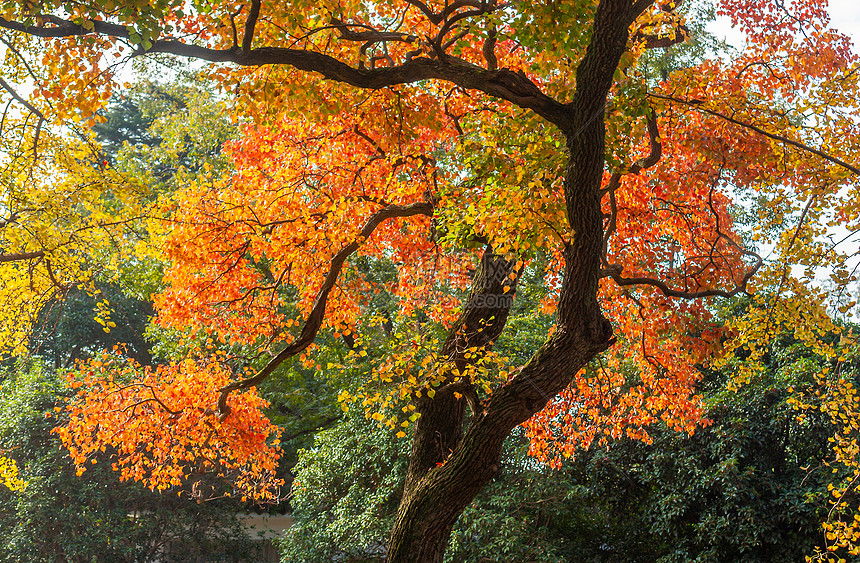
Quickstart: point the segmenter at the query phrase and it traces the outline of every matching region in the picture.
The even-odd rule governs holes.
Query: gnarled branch
[[[615,264],[606,266],[603,272],[605,276],[609,276],[620,286],[646,285],[655,287],[668,297],[687,299],[695,299],[715,296],[729,298],[746,291],[747,284],[763,265],[763,258],[756,252],[745,249],[737,242],[721,230],[720,217],[714,205],[713,198],[713,192],[720,179],[723,168],[721,167],[711,187],[708,198],[708,206],[715,218],[715,227],[716,235],[708,255],[708,263],[715,266],[714,259],[714,252],[719,241],[723,240],[744,256],[750,256],[755,258],[755,262],[744,274],[741,280],[731,290],[715,289],[707,289],[695,291],[672,289],[665,281],[645,276],[626,278],[621,275],[623,266]],[[693,279],[707,267],[703,266],[698,273],[692,274]],[[685,280],[689,277],[685,274]]]
[[[171,39],[155,40],[146,52],[170,54],[212,62],[231,63],[242,66],[259,66],[273,64],[287,65],[306,72],[317,72],[326,78],[361,88],[375,89],[432,79],[447,81],[467,89],[479,90],[491,96],[508,101],[520,107],[531,110],[567,132],[573,127],[569,108],[543,93],[538,86],[523,74],[506,69],[488,70],[447,54],[444,61],[425,57],[413,58],[395,66],[369,69],[353,67],[334,57],[318,52],[280,47],[264,47],[246,50],[235,46],[228,49],[217,49],[190,44]],[[130,29],[126,26],[88,19],[86,27],[52,16],[39,16],[54,26],[32,25],[0,18],[0,27],[26,33],[40,37],[65,37],[98,34],[130,39]],[[459,1],[449,6],[473,6],[471,0]],[[243,44],[251,37],[246,33]]]

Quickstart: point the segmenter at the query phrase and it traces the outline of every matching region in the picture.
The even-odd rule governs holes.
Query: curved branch
[[[842,167],[860,177],[860,168],[846,162],[834,156],[809,146],[803,143],[775,133],[771,133],[752,124],[744,122],[716,111],[701,106],[704,102],[701,100],[687,100],[651,93],[647,93],[649,97],[655,98],[685,105],[692,107],[698,111],[721,119],[744,128],[748,129],[772,139],[792,146],[820,157],[832,163]]]
[[[168,413],[173,416],[180,415],[183,409],[175,410],[170,409],[157,395],[154,388],[150,385],[143,383],[132,383],[119,388],[116,392],[122,392],[130,388],[139,387],[146,388],[153,397],[149,399],[142,399],[121,409],[122,412],[133,409],[142,404],[149,402],[155,402]],[[108,411],[111,412],[118,412],[116,411]]]
[[[312,344],[322,325],[325,314],[328,295],[334,287],[341,270],[347,258],[360,248],[362,241],[367,239],[380,224],[392,218],[403,218],[418,215],[432,215],[433,205],[427,201],[404,205],[389,205],[374,213],[368,220],[354,241],[344,247],[332,258],[330,267],[300,334],[253,377],[233,383],[221,388],[218,403],[218,418],[223,421],[230,413],[230,408],[227,404],[227,398],[231,392],[256,386],[274,372],[277,367],[287,359],[297,355]]]
[[[622,269],[621,265],[614,265],[605,271],[619,286],[648,285],[656,288],[668,297],[687,299],[696,299],[708,297],[720,297],[729,298],[746,291],[747,284],[763,264],[763,259],[756,253],[749,251],[742,251],[749,256],[755,256],[756,262],[745,274],[739,283],[731,290],[711,289],[696,291],[685,291],[672,289],[663,281],[655,278],[645,277],[625,278],[621,276]]]
[[[72,282],[65,283],[61,283],[57,278],[54,272],[53,267],[50,260],[45,260],[45,267],[51,281],[56,288],[64,292],[68,291],[73,288],[76,284]]]
[[[489,70],[452,56],[446,56],[444,61],[421,57],[408,60],[396,66],[370,69],[353,67],[336,58],[318,52],[280,47],[264,47],[246,50],[235,46],[228,49],[215,49],[168,39],[154,40],[147,53],[165,53],[217,63],[231,63],[242,66],[259,66],[273,64],[288,65],[302,71],[319,73],[326,78],[361,88],[375,89],[432,79],[448,81],[464,88],[477,90],[533,111],[565,131],[571,130],[572,117],[568,108],[545,94],[525,74],[507,69]],[[29,25],[0,18],[0,27],[26,33],[40,37],[67,37],[94,34],[130,39],[130,29],[126,26],[93,20],[85,22],[90,28],[51,16],[39,16],[55,25],[51,27]],[[464,0],[457,5],[470,6],[469,0]],[[251,37],[246,33],[243,43]]]
[[[20,261],[24,261],[43,258],[45,255],[45,251],[34,251],[32,252],[28,252],[5,254],[0,254],[0,263],[4,263]]]
[[[427,17],[429,21],[435,25],[438,25],[442,20],[442,16],[433,12],[427,4],[420,0],[405,0],[407,4],[414,6],[417,8]]]
[[[650,151],[647,156],[639,159],[631,165],[626,174],[638,175],[641,171],[652,167],[658,163],[662,155],[662,144],[660,139],[656,113],[651,109],[646,117],[649,137]],[[610,198],[610,212],[609,221],[604,234],[603,243],[603,251],[602,262],[606,262],[609,241],[616,228],[617,209],[615,192],[620,186],[620,181],[625,173],[616,171],[611,177],[606,187],[602,191],[603,195],[608,193]]]
[[[423,57],[411,59],[396,66],[369,69],[353,67],[333,57],[317,52],[277,47],[263,47],[243,53],[235,49],[220,50],[191,45],[175,41],[156,41],[148,52],[172,54],[214,62],[226,62],[244,66],[257,66],[273,64],[287,65],[306,72],[317,72],[326,78],[361,88],[375,89],[432,79],[445,80],[467,89],[478,90],[497,98],[505,100],[525,109],[529,109],[566,131],[571,128],[571,116],[566,107],[545,94],[521,72],[514,72],[508,69],[488,70],[451,56],[446,56],[444,61]]]
[[[410,44],[419,40],[418,36],[404,33],[379,31],[361,24],[349,24],[335,17],[331,18],[332,25],[327,27],[333,28],[338,30],[342,39],[349,41],[366,41],[374,43],[391,41],[402,42]],[[352,27],[366,28],[362,31],[353,31]]]
[[[435,37],[433,43],[440,44],[447,34],[451,32],[457,25],[458,21],[472,17],[478,17],[496,10],[499,8],[485,9],[487,7],[479,7],[473,10],[462,12],[454,15],[449,19],[447,19]]]

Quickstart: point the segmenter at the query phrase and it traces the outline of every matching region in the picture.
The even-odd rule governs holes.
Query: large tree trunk
[[[389,562],[441,562],[452,528],[460,514],[498,471],[503,443],[512,430],[542,409],[551,398],[568,386],[577,371],[613,343],[611,326],[601,313],[597,297],[603,230],[600,190],[604,164],[605,139],[604,110],[613,75],[626,46],[629,25],[651,2],[622,0],[602,0],[597,10],[592,41],[577,72],[577,89],[569,106],[570,124],[563,129],[567,139],[568,165],[565,172],[564,189],[570,227],[570,240],[564,249],[565,275],[559,300],[557,330],[516,376],[477,406],[466,430],[462,431],[465,410],[462,401],[457,401],[454,391],[462,393],[468,382],[454,381],[438,390],[434,399],[420,402],[406,487],[389,543]],[[469,330],[477,318],[490,314],[467,306],[444,346],[449,347],[458,333],[477,339]],[[474,295],[499,290],[485,281],[486,271],[500,259],[485,256],[473,287]],[[489,327],[482,341],[489,345],[501,331],[507,312]],[[457,346],[443,349],[443,356],[455,361]]]
[[[602,331],[587,338],[571,338],[563,334],[554,335],[529,364],[525,366],[514,380],[495,392],[481,412],[474,417],[462,440],[441,466],[433,467],[406,491],[400,507],[389,545],[389,561],[409,561],[434,562],[441,561],[453,525],[463,510],[497,472],[503,443],[512,430],[542,408],[550,398],[564,388],[578,369],[609,345],[609,334]],[[598,320],[597,326],[607,326]]]

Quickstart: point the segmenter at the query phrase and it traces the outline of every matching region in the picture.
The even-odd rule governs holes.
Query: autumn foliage
[[[202,173],[149,211],[164,222],[152,234],[165,265],[164,290],[155,297],[158,325],[218,343],[158,368],[141,367],[110,355],[77,367],[70,425],[61,434],[80,467],[97,450],[113,448],[122,474],[163,490],[209,474],[233,481],[239,494],[268,500],[274,493],[275,432],[254,389],[292,356],[322,371],[348,367],[317,364],[311,351],[320,331],[349,342],[348,362],[367,364],[367,381],[339,397],[404,435],[414,426],[413,454],[394,545],[413,532],[426,499],[469,499],[495,474],[504,436],[524,422],[534,457],[556,466],[583,446],[623,435],[649,441],[648,427],[660,419],[678,431],[693,432],[704,412],[695,391],[701,365],[744,354],[751,359],[735,383],[751,379],[779,328],[789,326],[807,344],[839,330],[827,314],[828,296],[812,283],[819,270],[828,269],[837,292],[853,281],[844,250],[826,236],[836,222],[860,230],[855,164],[860,160],[858,61],[847,38],[831,29],[821,2],[721,2],[718,7],[750,37],[746,48],[730,57],[697,55],[691,63],[656,64],[653,52],[686,42],[695,23],[677,3],[611,0],[576,2],[299,2],[240,4],[179,3],[40,4],[41,16],[6,3],[2,26],[49,62],[49,75],[30,70],[43,104],[56,103],[58,119],[91,119],[98,103],[73,106],[70,95],[92,88],[102,101],[111,90],[111,71],[94,72],[108,54],[123,55],[123,43],[136,51],[234,63],[209,69],[209,79],[232,89],[240,137],[226,146],[232,174]],[[510,299],[528,277],[545,290],[538,310],[557,322],[530,360],[518,364],[492,349],[516,303]],[[750,310],[724,326],[716,318],[717,299],[754,293]],[[372,280],[356,267],[360,262],[391,265],[395,279]],[[383,357],[370,357],[364,344],[384,333],[390,348]],[[226,367],[249,364],[247,350],[256,349],[256,370]],[[444,506],[451,524],[462,507]],[[390,297],[383,311],[373,305],[380,294]],[[446,338],[432,338],[428,327],[440,327]]]
[[[142,481],[155,490],[178,489],[193,482],[192,493],[206,498],[223,491],[263,501],[278,499],[280,482],[273,477],[278,457],[278,431],[260,411],[267,405],[255,392],[246,392],[231,399],[230,406],[235,415],[221,421],[212,407],[210,391],[228,384],[232,374],[218,361],[187,359],[153,368],[141,366],[114,351],[79,365],[69,380],[70,386],[78,391],[77,399],[68,407],[69,422],[58,429],[59,436],[70,452],[79,472],[83,472],[96,453],[110,449],[115,458],[114,467],[124,479]]]
[[[165,257],[171,266],[165,277],[169,288],[157,298],[159,322],[166,326],[205,328],[233,342],[253,343],[263,339],[282,341],[308,316],[334,255],[357,238],[368,217],[382,207],[417,202],[433,190],[437,171],[433,157],[426,156],[438,141],[437,123],[419,116],[398,116],[409,121],[413,130],[407,133],[388,121],[402,111],[403,96],[382,90],[370,96],[358,113],[339,116],[333,115],[316,123],[303,119],[281,119],[268,126],[246,126],[242,139],[225,147],[237,172],[230,179],[191,186],[177,195],[176,223],[165,243]],[[351,331],[369,295],[384,289],[402,297],[406,309],[431,303],[437,318],[449,316],[455,302],[436,291],[424,274],[433,267],[440,278],[466,284],[464,265],[452,259],[439,260],[435,242],[426,236],[430,221],[427,217],[405,221],[393,221],[379,226],[371,239],[357,241],[360,247],[352,258],[382,257],[404,266],[397,286],[376,287],[357,277],[340,281],[330,295],[325,325],[341,331]],[[294,303],[285,291],[286,287],[298,290]],[[295,306],[294,314],[284,314],[287,304]]]

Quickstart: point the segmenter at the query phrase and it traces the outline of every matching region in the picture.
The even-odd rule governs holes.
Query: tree
[[[103,169],[101,158],[90,136],[82,134],[80,138],[68,138],[47,130],[40,131],[24,118],[16,118],[9,110],[3,124],[2,210],[0,220],[0,267],[3,283],[2,299],[3,321],[1,327],[3,356],[23,354],[34,323],[43,307],[53,300],[60,300],[75,286],[97,298],[96,312],[103,326],[112,326],[107,303],[99,295],[93,282],[96,275],[110,267],[111,247],[134,238],[133,225],[142,218],[137,204],[140,186],[128,182],[113,171]]]
[[[377,560],[385,553],[386,540],[394,518],[406,473],[407,444],[359,413],[351,413],[346,420],[317,434],[313,447],[300,452],[290,502],[294,521],[281,546],[282,555],[288,561]]]
[[[111,303],[111,317],[116,326],[106,333],[104,326],[93,319],[93,311],[98,311],[98,301],[83,290],[70,289],[62,301],[57,300],[46,303],[32,332],[28,348],[34,353],[51,360],[55,369],[71,367],[75,361],[84,359],[121,343],[126,354],[140,362],[151,363],[148,344],[143,337],[149,317],[153,314],[151,303],[127,297],[117,287],[98,284],[99,296]]]
[[[719,371],[706,371],[701,389],[706,401],[709,425],[691,436],[669,431],[664,426],[655,428],[651,445],[626,439],[582,455],[569,470],[586,495],[583,504],[607,515],[617,535],[607,542],[613,549],[604,551],[603,560],[653,561],[790,561],[811,554],[823,536],[819,523],[826,515],[828,472],[823,468],[830,457],[826,438],[834,429],[828,417],[812,415],[801,421],[793,407],[794,389],[814,388],[818,369],[829,362],[786,334],[776,342],[763,373],[752,382],[739,388],[732,383],[740,362]],[[586,560],[600,560],[594,541],[581,547]]]
[[[856,58],[847,39],[828,28],[823,4],[807,0],[792,3],[724,2],[721,7],[750,37],[748,49],[728,59],[714,58],[658,78],[648,72],[646,52],[682,43],[688,36],[680,1],[614,0],[571,2],[361,2],[216,4],[212,3],[2,3],[4,27],[19,71],[33,51],[46,63],[30,71],[39,102],[87,119],[110,87],[109,54],[168,55],[221,63],[211,74],[237,92],[237,117],[246,122],[242,138],[229,148],[237,173],[228,181],[202,176],[178,196],[166,245],[168,289],[156,300],[160,324],[207,332],[234,347],[261,347],[271,358],[261,367],[246,356],[191,358],[159,371],[91,364],[66,435],[79,463],[107,442],[125,449],[124,471],[157,484],[189,476],[172,461],[204,452],[232,472],[244,461],[271,470],[269,429],[253,389],[289,358],[305,355],[322,328],[353,342],[352,362],[368,356],[358,334],[391,333],[391,355],[372,364],[366,387],[355,394],[385,424],[414,426],[406,485],[387,551],[390,561],[440,561],[454,521],[498,471],[502,445],[513,429],[528,420],[533,454],[555,465],[579,446],[624,434],[648,440],[647,426],[660,418],[673,428],[692,432],[701,416],[694,365],[711,357],[726,334],[729,350],[747,350],[752,365],[764,356],[780,325],[792,324],[799,339],[810,343],[834,328],[824,311],[825,296],[808,284],[817,266],[836,266],[833,280],[842,287],[852,278],[837,247],[821,237],[827,209],[854,229],[859,218],[854,181],[858,147]],[[545,341],[523,365],[510,366],[490,348],[503,331],[521,275],[533,275],[545,255],[551,292],[541,304],[556,320]],[[748,238],[773,244],[778,258],[767,263],[745,245],[730,216],[731,195],[753,192],[761,219]],[[709,300],[759,288],[762,305],[725,333],[710,319]],[[362,280],[350,267],[360,259],[388,260],[399,268],[395,285]],[[181,444],[143,456],[143,443],[173,424],[184,430]],[[392,307],[374,320],[360,315],[378,289],[392,296]],[[104,427],[146,429],[140,432],[93,433],[90,422],[97,413]],[[265,495],[269,484],[238,471],[248,489]],[[432,320],[446,328],[434,351],[427,327]],[[807,266],[806,280],[795,278],[792,263]],[[219,388],[216,409],[201,399]],[[78,109],[80,91],[99,91]],[[395,399],[406,399],[405,413],[391,412]]]

